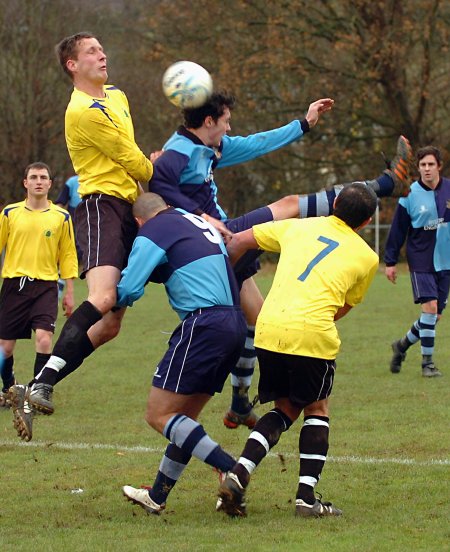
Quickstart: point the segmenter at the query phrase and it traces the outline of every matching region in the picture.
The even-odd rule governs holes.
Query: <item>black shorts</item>
[[[273,221],[273,215],[269,207],[266,206],[252,211],[234,219],[229,219],[225,221],[226,227],[234,233],[240,232],[251,228],[255,225]],[[259,249],[257,250],[249,250],[241,257],[234,268],[235,275],[240,286],[241,286],[243,281],[251,277],[256,274],[260,267],[258,257],[264,252]]]
[[[287,397],[294,404],[302,408],[314,402],[327,398],[331,393],[336,365],[334,360],[329,360],[274,352],[263,349],[256,348],[260,372],[260,376],[258,393],[260,402],[264,403]]]
[[[87,271],[97,266],[112,266],[122,270],[126,265],[138,229],[132,213],[132,205],[126,201],[109,195],[101,194],[92,194],[83,197],[82,202],[76,207],[74,222],[77,243],[82,255],[82,271],[80,277],[84,278]]]
[[[58,307],[58,289],[56,281],[33,280],[27,277],[5,278],[0,294],[0,339],[8,340],[25,339],[30,339],[32,330],[41,329],[54,333],[56,323]]]

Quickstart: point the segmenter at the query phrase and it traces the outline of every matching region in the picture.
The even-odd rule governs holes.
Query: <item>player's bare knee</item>
[[[8,358],[12,356],[14,351],[15,345],[15,341],[6,341],[0,340],[0,346],[3,351],[4,358]]]
[[[156,411],[150,407],[148,407],[146,412],[145,419],[148,425],[153,429],[160,433],[162,433],[163,429],[164,429],[164,425],[162,422],[160,417]]]
[[[37,329],[35,333],[35,344],[37,352],[46,353],[50,353],[52,349],[53,332],[40,329]]]
[[[42,337],[36,339],[36,348],[44,352],[51,352],[52,346],[52,337],[50,336],[40,336]]]
[[[95,294],[89,295],[87,300],[91,303],[103,314],[105,314],[111,310],[116,304],[117,297],[115,289],[113,290],[106,290],[101,294]]]
[[[319,401],[312,403],[304,408],[304,416],[320,416],[329,417],[328,399],[324,399]]]

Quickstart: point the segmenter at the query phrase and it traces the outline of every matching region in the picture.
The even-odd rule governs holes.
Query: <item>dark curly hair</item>
[[[211,116],[215,122],[222,116],[226,108],[232,110],[236,102],[235,96],[225,91],[220,91],[218,92],[214,92],[205,104],[197,108],[186,108],[182,111],[184,118],[184,125],[188,128],[192,128],[196,129],[201,127],[206,117]]]

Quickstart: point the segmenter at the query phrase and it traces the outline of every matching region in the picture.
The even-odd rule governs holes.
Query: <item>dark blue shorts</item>
[[[273,221],[273,216],[270,208],[266,206],[252,211],[234,219],[229,219],[224,222],[228,229],[235,233],[243,231],[253,227],[255,225]],[[243,281],[253,276],[259,270],[260,266],[258,259],[263,251],[258,249],[249,251],[242,256],[234,268],[234,271],[240,287]]]
[[[414,299],[414,302],[422,304],[436,299],[438,303],[438,312],[440,315],[446,306],[450,287],[450,271],[446,270],[432,273],[411,272],[410,275]]]
[[[171,391],[176,393],[189,395],[197,393],[205,393],[212,395],[217,392],[221,392],[227,377],[238,361],[245,342],[247,327],[240,307],[211,307],[197,310],[186,317],[173,333],[169,341],[169,348],[158,365],[153,380],[153,386]]]

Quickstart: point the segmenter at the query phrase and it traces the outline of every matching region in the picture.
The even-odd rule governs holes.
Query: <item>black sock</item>
[[[14,363],[14,358],[12,354],[10,357],[4,359],[3,367],[2,368],[1,373],[3,385],[3,392],[5,392],[13,385],[15,380],[13,367]]]
[[[36,353],[35,359],[34,370],[34,377],[36,377],[40,372],[43,368],[50,357],[50,354],[40,353]]]
[[[91,342],[86,334],[83,339],[80,343],[80,348],[77,355],[68,360],[68,361],[64,367],[56,373],[56,376],[52,380],[51,385],[55,385],[65,378],[77,369],[91,353],[95,350]],[[28,385],[31,387],[35,382],[36,384],[36,379],[33,379]],[[41,377],[38,381],[42,382]]]
[[[88,301],[84,301],[74,312],[64,325],[49,360],[39,376],[38,382],[48,384],[54,386],[58,380],[58,374],[70,361],[74,361],[71,371],[75,369],[81,364],[80,353],[86,346],[87,330],[97,322],[102,319],[102,315],[100,311]]]
[[[69,375],[78,368],[91,353],[95,350],[87,334],[85,334],[80,341],[80,346],[77,355],[67,361],[67,363],[64,368],[60,370],[57,374],[56,380],[55,384],[60,382],[63,379]]]
[[[84,301],[74,312],[63,326],[61,333],[52,352],[52,356],[56,356],[63,359],[67,362],[71,356],[76,355],[80,347],[80,343],[83,339],[90,327],[103,318],[100,311],[88,301]]]

